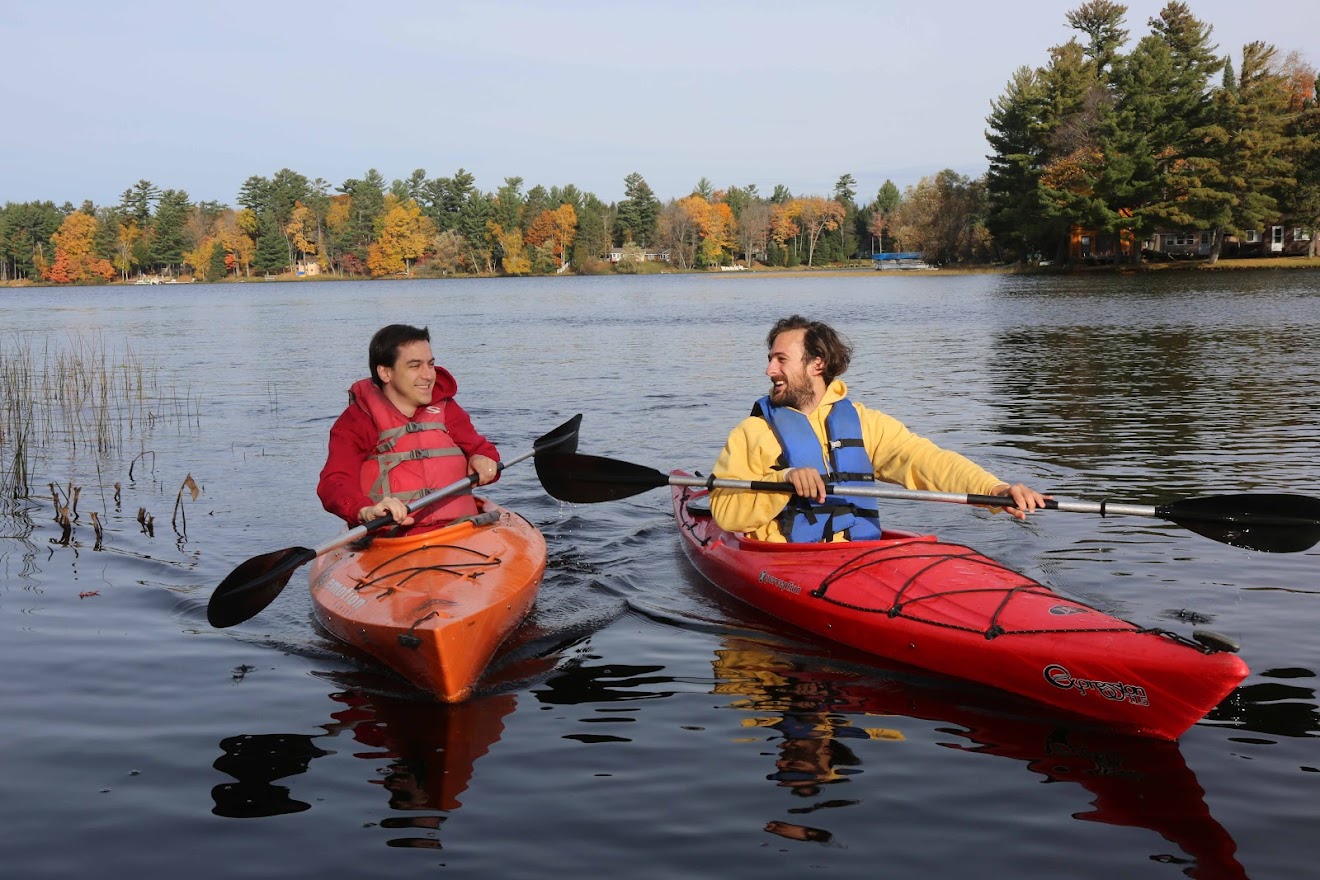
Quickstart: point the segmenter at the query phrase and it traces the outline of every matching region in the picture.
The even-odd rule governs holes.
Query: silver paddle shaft
[[[906,489],[899,487],[839,487],[827,486],[827,492],[835,495],[939,502],[992,507],[1012,507],[1011,498],[989,495],[975,495]],[[1047,498],[1045,508],[1066,512],[1161,517],[1154,506],[1100,502],[1059,501]],[[710,488],[781,492],[792,495],[793,489],[789,483],[761,481],[748,481],[671,475],[668,479],[670,485]]]

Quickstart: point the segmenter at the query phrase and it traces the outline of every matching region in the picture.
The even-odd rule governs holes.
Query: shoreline
[[[995,265],[884,271],[869,266],[785,267],[760,266],[736,272],[676,269],[636,274],[661,274],[707,275],[713,277],[849,277],[861,274],[874,274],[885,277],[937,277],[953,275],[991,275],[1064,276],[1094,274],[1115,274],[1132,275],[1154,272],[1187,271],[1320,270],[1320,257],[1290,257],[1280,257],[1221,260],[1212,265],[1202,261],[1176,261],[1165,263],[1111,264],[1089,266],[1075,265],[1036,267]],[[436,275],[424,274],[373,278],[369,276],[337,276],[330,273],[299,277],[291,273],[269,277],[229,278],[215,282],[180,280],[168,284],[215,284],[359,281],[456,280],[470,278],[575,278],[621,276],[626,274],[609,272],[589,275]],[[93,285],[67,285],[54,282],[15,279],[0,282],[0,288],[87,286],[142,286],[133,281],[116,280]]]

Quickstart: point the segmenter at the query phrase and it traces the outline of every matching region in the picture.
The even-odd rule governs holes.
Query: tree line
[[[1286,218],[1306,228],[1320,227],[1320,77],[1304,59],[1259,42],[1245,45],[1238,60],[1216,54],[1209,25],[1195,18],[1184,2],[1168,2],[1129,53],[1125,6],[1108,0],[1090,0],[1065,17],[1080,36],[1050,50],[1047,66],[1017,70],[988,116],[989,171],[976,179],[945,169],[902,191],[888,179],[872,198],[859,202],[855,177],[842,173],[830,194],[797,196],[779,184],[766,196],[753,184],[719,189],[703,176],[688,195],[662,203],[639,172],[624,178],[624,199],[609,203],[572,185],[528,188],[518,176],[487,192],[462,167],[450,177],[429,177],[424,169],[388,183],[376,169],[337,185],[287,169],[245,180],[233,207],[139,180],[113,205],[7,202],[0,210],[0,281],[22,279],[85,284],[144,275],[190,275],[206,280],[317,270],[345,276],[639,272],[657,256],[681,270],[758,263],[783,267],[837,264],[878,251],[913,251],[938,264],[1005,262],[1043,253],[1066,259],[1070,230],[1082,227],[1139,242],[1156,229],[1211,230],[1216,257],[1224,239]]]
[[[191,202],[186,193],[141,180],[124,192],[116,205],[57,206],[51,202],[7,203],[0,211],[0,280],[24,278],[85,284],[142,275],[190,273],[205,280],[284,273],[316,262],[319,270],[353,277],[457,273],[522,275],[561,272],[637,271],[649,256],[660,255],[680,269],[701,269],[754,260],[782,267],[840,262],[858,254],[877,204],[858,206],[855,178],[844,173],[830,197],[795,196],[783,185],[764,198],[754,185],[717,189],[703,177],[688,196],[662,203],[639,172],[624,178],[625,198],[612,204],[573,185],[524,189],[523,178],[510,177],[494,192],[481,191],[470,173],[461,168],[451,177],[428,177],[424,169],[388,184],[375,168],[336,187],[285,168],[268,177],[250,176],[238,192],[237,208],[214,202]],[[897,187],[888,181],[877,199],[892,209],[901,198]]]
[[[1185,2],[1169,2],[1148,23],[1149,31],[1127,53],[1126,7],[1111,0],[1090,0],[1066,15],[1067,23],[1081,35],[1051,49],[1047,66],[1018,68],[989,115],[990,168],[986,176],[986,229],[998,248],[1011,258],[1037,251],[1061,256],[1071,227],[1091,229],[1138,244],[1156,230],[1198,230],[1212,234],[1211,260],[1217,259],[1225,241],[1283,221],[1312,231],[1320,226],[1320,113],[1316,99],[1320,84],[1316,69],[1295,52],[1286,55],[1264,42],[1247,43],[1237,56],[1219,54],[1211,39],[1212,26],[1196,18]],[[1129,247],[1131,260],[1140,260],[1140,246]],[[1316,235],[1312,235],[1309,255],[1315,256]]]

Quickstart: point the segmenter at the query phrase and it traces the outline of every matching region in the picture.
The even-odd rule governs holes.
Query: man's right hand
[[[359,521],[365,523],[386,516],[392,518],[398,525],[413,525],[414,519],[409,513],[405,503],[395,497],[387,497],[376,505],[361,508],[359,512]]]
[[[823,475],[817,469],[806,467],[792,468],[784,473],[784,479],[794,487],[794,491],[798,496],[821,503],[825,501],[826,493]]]

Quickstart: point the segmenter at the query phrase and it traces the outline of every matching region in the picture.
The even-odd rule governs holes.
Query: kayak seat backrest
[[[686,502],[686,512],[695,518],[702,517],[710,517],[712,514],[708,495],[703,495]]]

